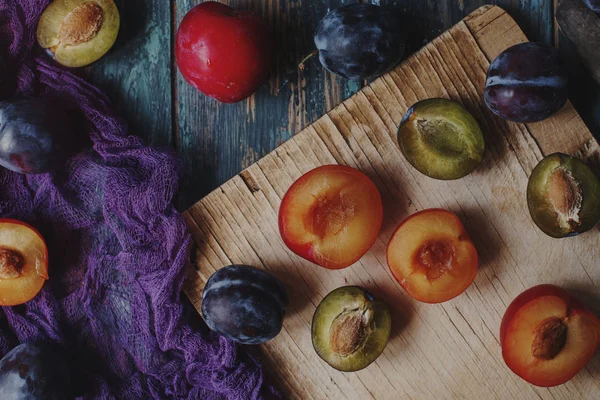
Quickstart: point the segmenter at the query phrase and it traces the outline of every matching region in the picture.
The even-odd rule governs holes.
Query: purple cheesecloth
[[[44,236],[49,247],[50,277],[39,295],[25,305],[0,308],[0,356],[21,342],[40,341],[59,343],[69,357],[80,399],[256,399],[279,398],[279,393],[267,383],[261,365],[231,342],[210,333],[180,297],[191,242],[184,219],[173,207],[180,167],[174,155],[147,147],[136,136],[128,136],[126,124],[116,114],[103,94],[97,89],[54,63],[35,46],[36,23],[48,0],[0,0],[0,56],[5,57],[12,73],[0,79],[11,84],[15,96],[38,96],[61,102],[85,116],[87,129],[73,134],[90,136],[94,148],[76,155],[61,170],[51,174],[25,176],[0,168],[0,217],[20,219],[34,225]]]

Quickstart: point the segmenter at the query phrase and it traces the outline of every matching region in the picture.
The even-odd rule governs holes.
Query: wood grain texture
[[[513,20],[498,8],[484,8],[445,33],[389,73],[376,80],[193,206],[185,214],[196,246],[184,290],[198,310],[204,283],[215,270],[231,263],[245,263],[264,268],[279,278],[289,290],[291,302],[281,335],[257,349],[289,398],[306,399],[463,399],[594,399],[600,391],[600,359],[596,356],[577,377],[565,385],[551,389],[535,388],[513,375],[503,363],[498,339],[499,323],[508,304],[521,291],[538,283],[557,283],[574,291],[593,306],[599,304],[597,295],[600,284],[600,233],[599,228],[570,240],[554,240],[541,233],[531,221],[525,202],[526,179],[535,163],[543,157],[542,149],[554,146],[555,135],[569,129],[575,131],[574,140],[561,143],[571,150],[585,142],[585,149],[597,152],[597,146],[572,107],[567,107],[542,128],[507,123],[493,116],[482,102],[482,92],[490,59],[503,49],[525,38]],[[373,179],[382,194],[385,212],[384,226],[373,248],[355,265],[340,271],[324,270],[297,257],[283,245],[277,227],[277,214],[281,198],[295,179],[315,166],[333,163],[346,164],[360,169]],[[412,212],[431,207],[444,207],[460,215],[480,254],[480,270],[474,283],[461,297],[439,305],[427,305],[410,299],[392,277],[385,260],[385,248],[397,224]],[[432,180],[416,172],[402,156],[395,141],[397,126],[407,108],[416,101],[431,97],[447,97],[463,103],[480,123],[485,134],[487,150],[481,167],[464,179],[448,182]],[[320,300],[334,288],[350,284],[364,286],[392,308],[393,334],[382,356],[368,368],[356,373],[340,373],[327,366],[312,349],[310,334],[311,317]]]
[[[115,46],[107,55],[87,69],[86,73],[91,81],[107,93],[115,105],[127,120],[131,133],[143,137],[149,144],[157,146],[168,146],[173,144],[171,106],[172,102],[170,73],[171,67],[170,36],[170,9],[168,3],[163,0],[115,0],[121,16],[121,25],[119,35]]]
[[[559,50],[562,59],[567,67],[569,74],[569,88],[571,100],[585,122],[597,139],[600,138],[600,84],[592,78],[592,76],[585,67],[578,53],[576,48],[556,24],[555,31],[555,43]],[[591,31],[586,34],[592,35]]]

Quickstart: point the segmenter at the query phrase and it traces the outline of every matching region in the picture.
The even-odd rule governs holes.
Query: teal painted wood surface
[[[226,105],[204,96],[187,84],[174,65],[172,45],[177,27],[187,11],[201,1],[195,0],[117,0],[122,15],[122,27],[117,48],[87,71],[90,80],[105,90],[130,123],[131,131],[143,137],[152,144],[174,146],[186,165],[178,202],[182,211],[245,167],[254,162],[360,88],[362,82],[342,80],[323,70],[317,62],[312,62],[303,74],[294,69],[298,61],[312,50],[312,34],[318,22],[327,11],[338,6],[356,2],[352,0],[224,0],[231,5],[252,10],[264,17],[273,32],[277,57],[270,81],[249,99],[233,105]],[[595,134],[600,135],[600,90],[583,71],[568,42],[560,38],[553,19],[554,0],[547,0],[368,0],[372,3],[396,7],[404,14],[403,26],[411,53],[482,5],[493,3],[505,8],[517,21],[531,40],[560,44],[561,51],[569,63],[573,80],[571,95],[573,102]],[[291,83],[277,94],[277,89],[288,76]]]
[[[103,58],[85,71],[91,81],[105,91],[128,121],[131,133],[141,136],[154,146],[173,146],[172,100],[171,69],[171,12],[169,1],[161,0],[115,0],[120,12],[121,26],[118,38],[114,48]]]

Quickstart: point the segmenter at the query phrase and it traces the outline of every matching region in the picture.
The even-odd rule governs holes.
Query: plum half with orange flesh
[[[412,106],[406,113],[401,122],[398,132],[398,140],[401,151],[410,164],[420,172],[434,179],[447,180],[459,179],[471,173],[482,161],[485,146],[483,134],[475,118],[461,105],[448,99],[436,98],[421,101]]]
[[[478,270],[478,253],[462,223],[456,215],[449,211],[441,209],[428,209],[413,214],[401,223],[392,237],[387,249],[387,260],[392,274],[409,295],[420,301],[428,303],[439,303],[452,299],[467,289],[474,279]]]
[[[11,306],[25,303],[37,295],[48,278],[48,253],[46,243],[37,230],[29,225],[20,221],[9,219],[0,219],[0,306]]]
[[[359,260],[369,249],[375,241],[381,228],[383,217],[383,208],[380,194],[374,183],[363,173],[353,168],[339,165],[327,165],[313,169],[294,182],[284,197],[279,212],[279,226],[281,237],[288,248],[298,255],[316,264],[329,269],[339,269],[347,267]]]
[[[365,368],[379,357],[386,345],[391,331],[391,317],[386,304],[373,298],[366,290],[355,286],[347,286],[333,290],[321,301],[314,315],[312,323],[312,338],[313,346],[318,355],[331,366],[339,371],[352,372]]]
[[[58,63],[68,67],[80,67],[88,65],[102,57],[115,43],[119,31],[120,19],[118,10],[113,0],[54,0],[44,11],[39,21],[37,29],[37,40],[40,46],[48,51]]]
[[[508,367],[519,376],[533,385],[547,387],[563,384],[576,375],[592,357],[600,344],[600,320],[565,290],[553,285],[540,285],[531,288],[522,293],[509,305],[501,323],[500,336],[503,357]]]
[[[534,169],[530,177],[527,189],[527,202],[532,219],[543,232],[552,237],[559,238],[576,235],[592,228],[600,221],[600,180],[588,166],[578,159],[561,153],[555,153],[544,158]]]

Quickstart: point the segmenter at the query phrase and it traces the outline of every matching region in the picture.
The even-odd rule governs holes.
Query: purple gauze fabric
[[[4,354],[19,342],[39,340],[55,342],[64,347],[77,374],[81,399],[255,399],[280,398],[279,393],[267,383],[260,365],[231,342],[213,335],[201,324],[195,329],[191,327],[193,313],[181,302],[180,295],[190,243],[184,219],[173,207],[171,201],[177,190],[178,165],[172,155],[144,146],[137,137],[127,135],[126,125],[115,114],[103,94],[83,80],[55,65],[35,46],[36,23],[48,0],[0,0],[0,57],[5,57],[12,72],[8,81],[17,82],[15,96],[43,96],[63,103],[85,115],[89,132],[75,133],[90,135],[94,149],[77,155],[60,172],[35,176],[19,175],[0,168],[0,217],[17,218],[35,225],[47,240],[50,257],[50,279],[36,298],[24,305],[0,308],[0,354]]]

